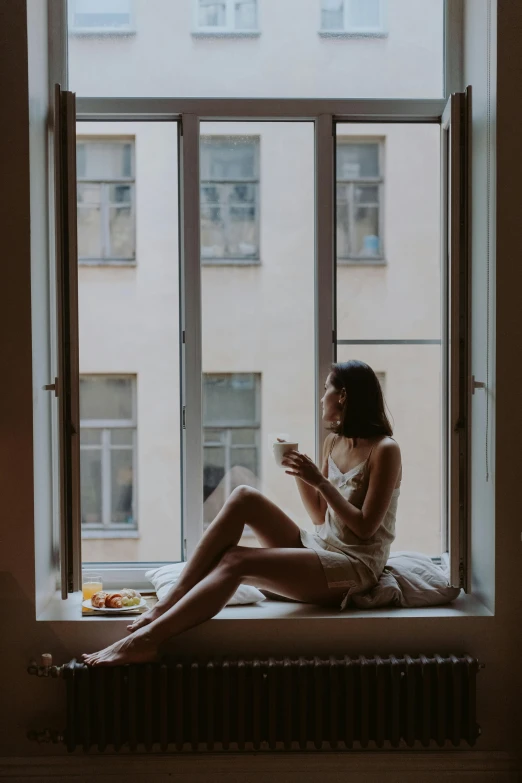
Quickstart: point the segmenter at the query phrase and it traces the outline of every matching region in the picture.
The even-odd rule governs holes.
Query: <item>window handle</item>
[[[472,394],[474,394],[476,389],[482,388],[486,390],[486,386],[485,382],[477,381],[476,382],[475,377],[473,374],[472,379]]]
[[[43,387],[44,390],[49,391],[54,391],[55,393],[55,397],[58,397],[58,379],[56,376],[55,379],[54,383],[45,385]]]

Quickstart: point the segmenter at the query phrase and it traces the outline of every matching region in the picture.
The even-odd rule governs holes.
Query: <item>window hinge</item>
[[[183,560],[186,561],[187,559],[187,540],[185,537],[183,540]]]
[[[464,561],[460,558],[459,565],[459,587],[464,588],[466,583],[465,576],[465,570]]]
[[[180,116],[179,122],[180,136],[183,136],[183,121],[181,117]]]
[[[185,344],[186,340],[185,335],[185,330],[183,330],[182,333],[182,344]]]
[[[55,395],[55,397],[58,397],[58,379],[56,376],[55,379],[54,383],[45,385],[43,389],[47,391],[54,391]]]
[[[186,410],[185,406],[183,406],[182,411],[182,428],[185,429],[186,429]]]

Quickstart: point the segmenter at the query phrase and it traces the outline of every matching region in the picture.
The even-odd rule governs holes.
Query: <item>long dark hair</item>
[[[390,422],[385,411],[384,399],[380,383],[373,369],[363,362],[356,360],[351,360],[346,362],[333,364],[331,368],[331,382],[336,390],[340,392],[344,389],[346,393],[346,399],[340,418],[339,424],[331,429],[337,434],[352,439],[363,438],[369,438],[380,435],[392,436],[393,432]]]

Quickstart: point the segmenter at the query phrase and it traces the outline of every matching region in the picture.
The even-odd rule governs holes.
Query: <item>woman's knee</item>
[[[251,504],[257,502],[262,496],[260,492],[254,488],[247,485],[240,485],[233,490],[228,498],[228,502],[235,505],[242,505]]]
[[[245,559],[243,548],[238,546],[232,546],[224,554],[218,566],[222,568],[229,574],[239,579],[242,575]]]

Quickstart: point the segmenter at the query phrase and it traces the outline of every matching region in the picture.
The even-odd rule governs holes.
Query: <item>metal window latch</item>
[[[486,385],[485,382],[477,381],[476,382],[475,377],[476,376],[472,375],[472,394],[474,394],[476,389],[483,388],[481,389],[486,389]]]
[[[55,379],[54,383],[45,385],[43,387],[44,390],[49,391],[54,391],[55,395],[55,397],[58,397],[58,379],[56,376]]]

